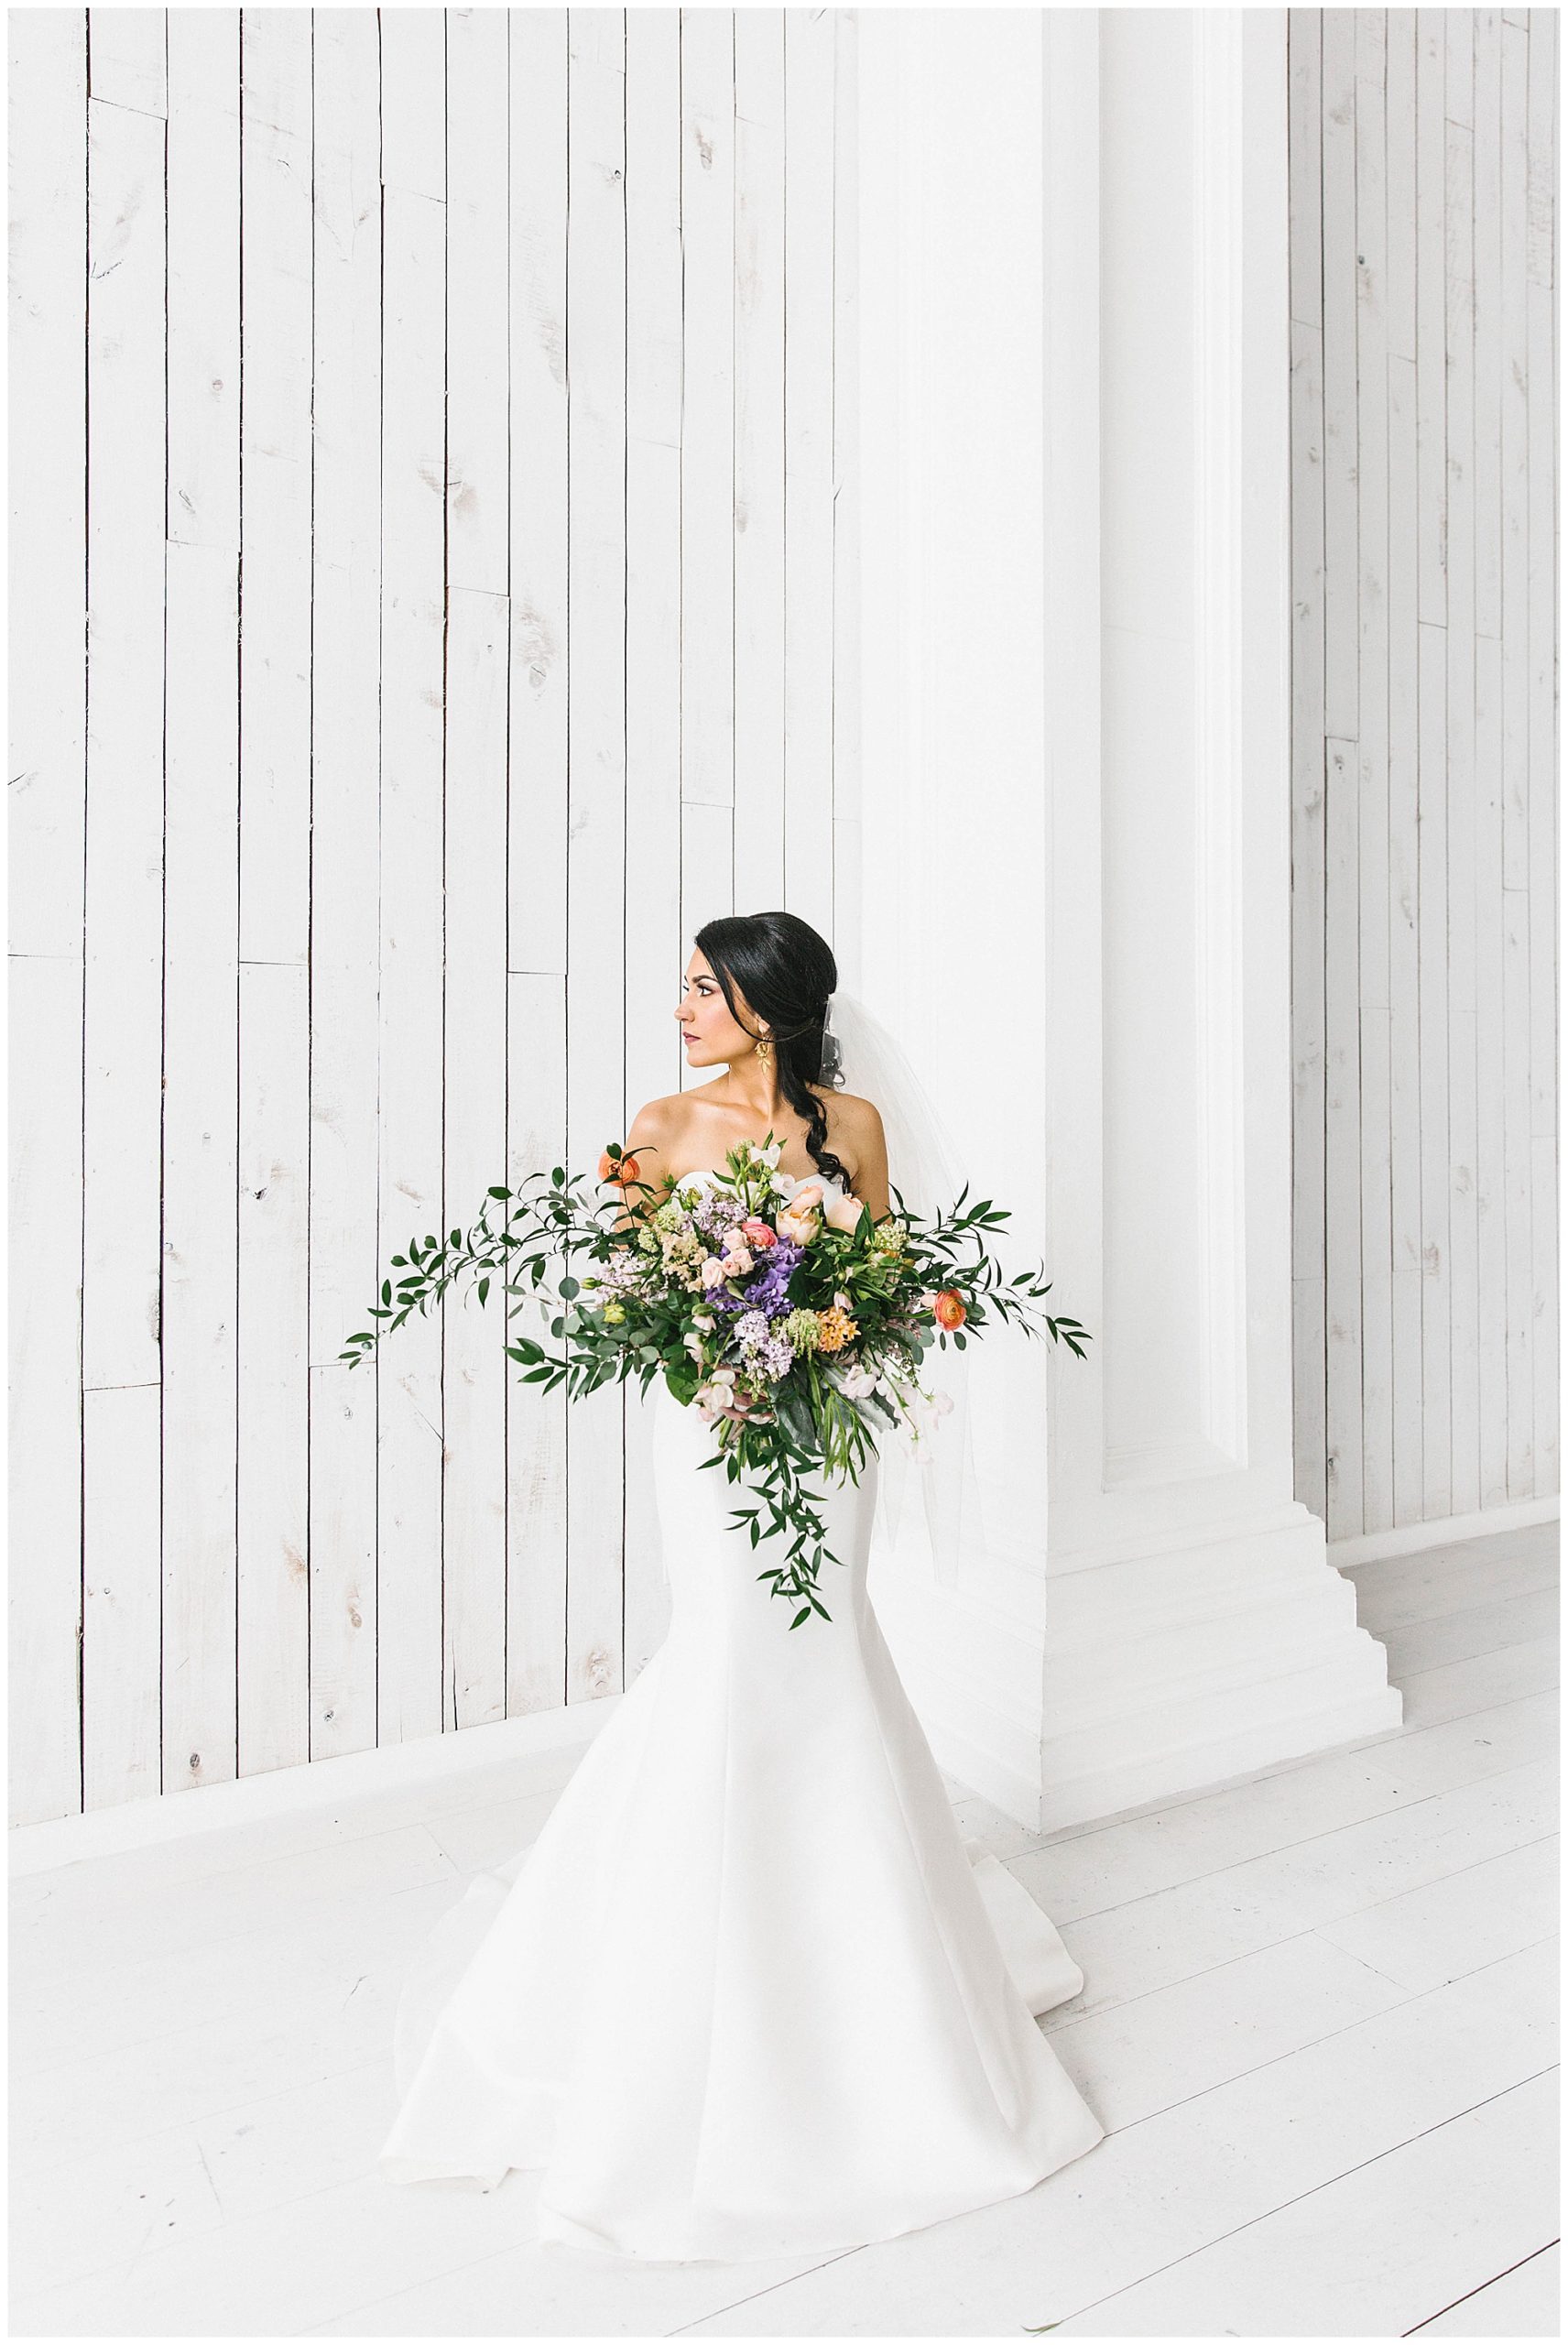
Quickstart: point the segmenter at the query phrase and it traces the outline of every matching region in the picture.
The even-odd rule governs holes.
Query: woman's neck
[[[781,1113],[789,1112],[782,1089],[776,1074],[764,1075],[760,1070],[749,1073],[746,1079],[737,1079],[734,1070],[705,1089],[717,1104],[740,1111],[764,1125],[776,1122]]]

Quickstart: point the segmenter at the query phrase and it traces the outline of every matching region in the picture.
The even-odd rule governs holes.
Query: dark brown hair
[[[693,942],[709,962],[735,1021],[751,1032],[736,1004],[735,987],[770,1031],[782,1094],[808,1127],[805,1142],[811,1160],[824,1177],[841,1179],[847,1192],[852,1186],[848,1171],[826,1145],[827,1118],[822,1099],[807,1085],[822,1081],[823,1028],[828,1001],[838,982],[836,960],[825,940],[807,922],[785,911],[715,918],[698,930]]]

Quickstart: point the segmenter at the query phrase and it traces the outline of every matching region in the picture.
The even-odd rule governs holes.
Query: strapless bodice
[[[776,1182],[780,1181],[788,1183],[790,1194],[810,1182],[819,1183],[824,1191],[842,1197],[845,1193],[844,1183],[838,1177],[816,1173],[806,1176],[796,1176],[781,1172],[776,1172],[773,1176]],[[684,1173],[676,1179],[672,1187],[677,1191],[692,1182],[718,1181],[728,1177],[727,1173],[715,1167],[702,1167]]]

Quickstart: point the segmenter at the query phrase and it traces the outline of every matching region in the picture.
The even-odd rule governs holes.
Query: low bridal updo
[[[846,1167],[826,1145],[827,1118],[822,1100],[807,1085],[822,1082],[823,1029],[828,1001],[838,984],[836,962],[830,945],[807,922],[785,911],[713,919],[697,931],[693,941],[713,970],[732,1015],[746,1032],[756,1031],[737,1006],[736,987],[770,1032],[783,1096],[808,1126],[806,1143],[811,1159],[824,1177],[842,1180],[847,1192],[853,1186]]]

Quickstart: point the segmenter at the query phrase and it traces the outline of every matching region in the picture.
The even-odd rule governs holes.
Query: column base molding
[[[1329,1561],[1322,1522],[1294,1507],[1288,1521],[1236,1525],[1204,1542],[1076,1566],[1049,1580],[1049,1626],[1009,1620],[900,1565],[895,1586],[874,1585],[876,1607],[940,1764],[1026,1827],[1048,1832],[1230,1779],[1273,1763],[1399,1730],[1402,1697],[1388,1682],[1385,1648],[1356,1623],[1356,1589]]]

